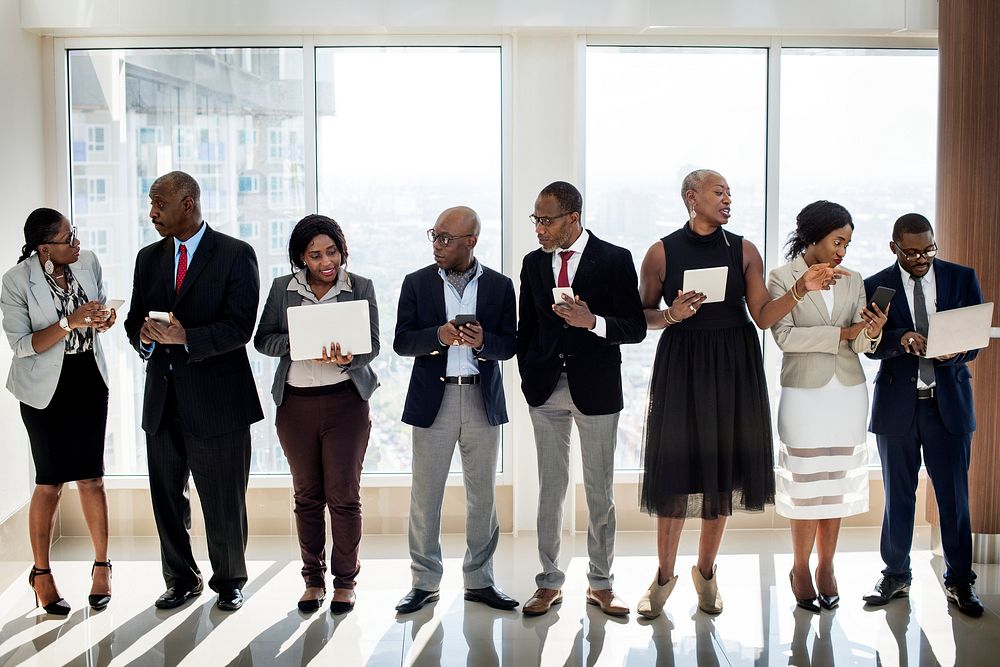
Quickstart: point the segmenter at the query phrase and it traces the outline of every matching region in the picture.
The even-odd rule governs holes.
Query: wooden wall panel
[[[936,229],[942,257],[976,268],[986,300],[999,303],[993,326],[1000,320],[1000,37],[1000,0],[939,0],[940,81]],[[974,439],[970,472],[970,493],[973,533],[1000,534],[1000,358],[1000,340],[994,340],[971,366],[978,426]]]

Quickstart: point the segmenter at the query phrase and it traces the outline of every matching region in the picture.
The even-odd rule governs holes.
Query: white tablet
[[[329,350],[330,343],[339,343],[343,354],[366,354],[372,351],[369,312],[369,304],[367,300],[323,303],[289,307],[287,313],[291,360],[296,361],[321,358],[324,345]]]
[[[926,356],[932,358],[983,348],[989,344],[994,303],[985,303],[972,306],[937,312],[929,317]]]
[[[706,300],[702,303],[711,303],[724,301],[729,267],[725,266],[685,270],[683,278],[683,292],[695,291],[705,294]]]

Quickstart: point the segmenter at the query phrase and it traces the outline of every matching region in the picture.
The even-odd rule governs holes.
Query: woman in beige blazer
[[[111,328],[116,318],[114,310],[104,306],[101,266],[93,252],[81,250],[76,230],[60,212],[44,207],[30,213],[24,227],[25,244],[17,264],[3,275],[1,301],[4,331],[14,353],[6,387],[20,403],[20,412],[27,432],[36,473],[35,486],[29,506],[29,535],[35,563],[28,578],[38,603],[50,614],[67,615],[71,608],[60,595],[49,565],[51,535],[62,488],[66,482],[75,481],[95,552],[89,603],[96,611],[107,607],[111,597],[111,564],[108,558],[108,511],[104,485],[104,447],[108,402],[108,371],[97,334]]]
[[[798,606],[815,612],[834,608],[840,603],[833,571],[833,559],[842,518],[868,510],[868,490],[866,433],[868,396],[859,354],[875,350],[886,316],[874,306],[866,308],[866,295],[862,276],[854,271],[828,289],[793,295],[798,304],[770,330],[782,352],[781,395],[778,412],[779,456],[776,474],[776,510],[790,519],[795,563],[789,577]],[[851,216],[842,205],[820,200],[805,207],[796,218],[796,227],[788,239],[787,263],[769,274],[768,289],[775,298],[787,292],[804,273],[817,263],[837,267],[846,255],[854,227]],[[819,591],[818,601],[808,563],[814,543],[818,557],[816,580]]]

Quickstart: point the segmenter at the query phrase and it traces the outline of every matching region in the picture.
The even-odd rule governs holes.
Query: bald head
[[[445,210],[438,216],[438,223],[447,222],[451,225],[457,225],[461,234],[470,234],[478,238],[481,232],[481,221],[476,211],[470,207],[464,206],[455,206]]]
[[[170,195],[182,197],[191,197],[194,202],[196,207],[200,210],[200,187],[195,179],[184,171],[172,171],[159,177],[154,181],[153,186],[161,190]]]

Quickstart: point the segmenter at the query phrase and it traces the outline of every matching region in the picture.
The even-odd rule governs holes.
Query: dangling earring
[[[692,207],[689,211],[690,221],[694,221],[696,217],[696,210]]]
[[[45,272],[49,275],[53,275],[55,268],[54,264],[51,260],[49,252],[45,251],[46,256],[46,260],[43,266]]]

